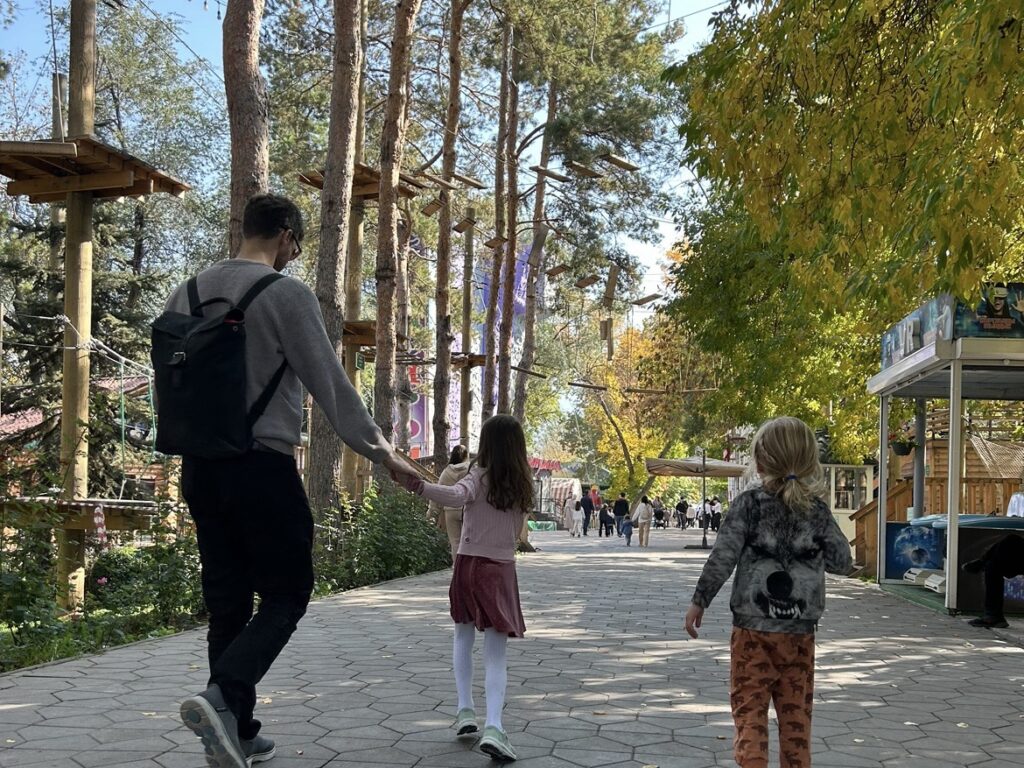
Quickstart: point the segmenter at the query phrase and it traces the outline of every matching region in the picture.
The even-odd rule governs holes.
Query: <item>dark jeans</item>
[[[257,685],[286,644],[307,607],[313,587],[312,545],[313,519],[293,458],[277,452],[254,451],[237,458],[223,460],[183,459],[182,492],[196,526],[202,571],[203,594],[209,614],[208,653],[211,672],[209,682],[220,686],[226,702],[238,720],[240,738],[253,739],[261,725],[253,718]],[[253,615],[254,595],[260,596],[259,610]]]
[[[583,529],[583,534],[585,537],[588,533],[591,521],[591,513],[589,513],[584,510]]]
[[[615,515],[615,523],[616,533],[621,536],[622,534],[623,522],[626,516],[624,515]]]
[[[986,617],[1003,619],[1004,579],[1024,575],[1024,538],[1018,535],[1008,535],[989,548],[983,557],[985,591],[984,608]]]

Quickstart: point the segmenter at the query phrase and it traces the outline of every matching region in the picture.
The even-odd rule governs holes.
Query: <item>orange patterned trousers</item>
[[[768,768],[768,706],[773,702],[778,720],[781,768],[807,768],[811,766],[810,741],[814,670],[814,635],[763,632],[733,627],[731,639],[731,674],[730,697],[735,726],[734,757],[740,768]]]

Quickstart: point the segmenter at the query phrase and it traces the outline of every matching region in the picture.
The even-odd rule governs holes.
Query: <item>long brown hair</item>
[[[488,419],[483,425],[481,430],[477,463],[485,470],[489,486],[487,500],[495,509],[508,510],[526,513],[532,509],[534,497],[533,474],[528,461],[524,432],[518,420],[509,415],[499,414]]]

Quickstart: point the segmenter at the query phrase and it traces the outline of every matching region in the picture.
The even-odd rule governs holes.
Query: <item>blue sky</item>
[[[221,72],[221,26],[216,17],[216,1],[209,0],[209,7],[205,9],[203,0],[126,0],[157,13],[178,15],[183,22],[182,43],[178,45],[180,57],[187,58],[193,55],[185,45],[207,60],[214,70]],[[47,60],[51,45],[48,5],[34,0],[17,0],[18,13],[12,26],[0,31],[0,49],[7,53],[22,51],[31,59],[38,60],[41,72],[49,71]],[[706,40],[710,16],[721,3],[711,6],[716,0],[667,0],[659,22],[684,18],[687,33],[677,46],[677,55],[681,58]],[[679,237],[672,224],[658,223],[661,244],[653,245],[626,240],[627,247],[645,265],[644,293],[660,292],[661,277],[659,263],[665,251]],[[54,8],[66,7],[67,0],[54,0]],[[686,175],[682,174],[670,183],[670,187],[684,181]],[[652,212],[652,216],[663,217],[663,212]]]

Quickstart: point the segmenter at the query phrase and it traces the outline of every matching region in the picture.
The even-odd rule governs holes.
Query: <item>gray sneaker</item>
[[[214,768],[248,768],[248,764],[240,743],[236,718],[228,708],[218,685],[213,684],[205,691],[184,701],[181,705],[180,712],[183,723],[201,738],[205,751],[207,763]]]
[[[475,710],[469,708],[462,708],[457,714],[454,726],[458,737],[475,737],[479,729],[476,718]]]
[[[268,761],[274,757],[276,753],[276,747],[274,742],[270,739],[257,735],[253,740],[241,740],[240,743],[248,765],[250,766],[256,763]]]
[[[494,726],[486,726],[484,730],[483,735],[478,745],[481,751],[490,756],[492,759],[500,761],[513,761],[517,759],[516,754],[512,747],[506,734],[501,730]]]

